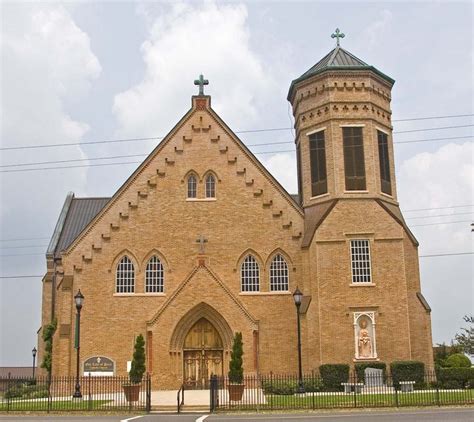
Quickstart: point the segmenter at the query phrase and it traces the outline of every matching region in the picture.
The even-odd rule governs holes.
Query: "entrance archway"
[[[209,387],[209,379],[212,374],[223,375],[223,351],[224,349],[222,339],[218,332],[212,323],[205,318],[200,318],[190,329],[185,338],[183,346],[183,367],[184,383],[187,389],[203,389]]]

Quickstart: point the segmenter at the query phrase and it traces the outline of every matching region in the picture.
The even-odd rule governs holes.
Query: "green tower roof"
[[[371,70],[388,82],[393,85],[395,81],[374,67],[364,62],[349,52],[338,45],[324,57],[307,71],[291,83],[287,99],[290,101],[292,95],[296,84],[313,76],[329,70],[340,70],[344,71],[351,70]]]

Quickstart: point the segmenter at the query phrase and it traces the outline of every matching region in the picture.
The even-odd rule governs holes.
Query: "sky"
[[[47,145],[54,147],[0,149],[0,366],[29,366],[41,315],[41,276],[45,271],[45,251],[67,193],[72,190],[77,197],[112,195],[160,140],[190,108],[191,96],[197,92],[193,82],[201,72],[210,82],[205,91],[212,96],[212,106],[234,131],[293,127],[293,120],[286,96],[291,81],[307,70],[335,46],[330,36],[338,26],[345,35],[340,45],[396,80],[392,93],[396,175],[400,206],[419,243],[422,291],[432,308],[433,343],[449,342],[464,324],[462,316],[473,312],[473,255],[458,253],[472,253],[473,189],[473,7],[471,2],[424,1],[420,2],[297,2],[293,1],[213,2],[12,2],[1,2],[1,148]],[[290,193],[297,193],[293,130],[242,133],[241,138]],[[91,144],[87,142],[156,136],[153,140]],[[16,166],[12,165],[67,160],[83,161]],[[93,158],[124,156],[129,157],[101,160]]]

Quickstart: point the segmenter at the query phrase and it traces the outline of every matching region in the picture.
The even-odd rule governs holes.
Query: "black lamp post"
[[[298,345],[298,393],[305,393],[305,390],[303,382],[302,369],[301,345],[301,336],[300,313],[300,307],[302,302],[303,294],[297,287],[293,294],[294,301],[296,306],[297,314],[297,323]]]
[[[32,374],[33,380],[35,377],[35,362],[37,351],[36,347],[35,346],[32,350],[33,362],[32,370]]]
[[[76,318],[76,328],[75,347],[77,351],[76,374],[76,380],[75,391],[72,398],[82,398],[80,387],[79,373],[80,361],[80,314],[83,304],[84,300],[84,296],[82,294],[79,289],[77,293],[74,297],[76,307],[77,311]]]

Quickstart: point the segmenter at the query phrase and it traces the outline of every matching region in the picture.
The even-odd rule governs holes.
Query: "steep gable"
[[[253,197],[260,201],[262,207],[268,210],[268,219],[281,221],[281,228],[287,230],[294,239],[299,239],[302,235],[303,211],[293,198],[276,180],[255,157],[241,141],[210,107],[210,97],[204,96],[193,97],[193,106],[171,131],[118,190],[103,208],[71,244],[64,254],[68,255],[76,249],[91,232],[93,238],[89,250],[84,249],[83,261],[91,260],[94,250],[100,250],[102,242],[109,240],[113,231],[119,230],[121,221],[129,218],[129,212],[147,199],[150,190],[155,189],[162,179],[171,173],[177,189],[184,181],[184,174],[179,175],[172,171],[186,159],[184,151],[195,143],[203,148],[212,148],[222,159],[216,166],[223,165],[235,167],[234,174],[236,178],[241,178],[245,189],[252,190]],[[99,233],[92,233],[93,229],[100,223]],[[199,154],[199,148],[194,151]]]

